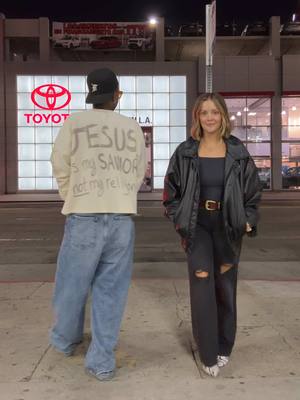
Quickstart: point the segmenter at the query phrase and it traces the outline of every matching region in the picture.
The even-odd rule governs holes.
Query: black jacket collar
[[[246,148],[240,140],[240,139],[232,135],[229,138],[225,139],[226,146],[227,150],[227,154],[225,154],[234,160],[246,159],[250,156]],[[191,137],[190,136],[187,140],[180,145],[181,149],[182,155],[186,157],[198,157],[198,152],[199,142]]]

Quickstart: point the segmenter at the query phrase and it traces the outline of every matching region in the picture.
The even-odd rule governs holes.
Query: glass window
[[[47,190],[52,189],[52,178],[36,178],[36,189],[41,190]]]
[[[154,124],[153,123],[153,114],[152,110],[137,110],[137,114],[136,112],[137,117],[137,121],[140,125],[145,126]]]
[[[175,94],[170,94],[170,108],[175,109],[185,109],[186,107],[186,94],[180,93],[173,93]]]
[[[69,114],[92,108],[92,105],[84,103],[87,93],[86,76],[65,76],[61,75],[47,76],[17,76],[18,131],[19,190],[47,190],[57,188],[56,182],[52,175],[50,159],[53,144],[62,125]],[[150,166],[154,173],[153,177],[154,189],[161,187],[170,156],[174,150],[186,137],[186,76],[164,76],[119,76],[120,88],[124,93],[115,111],[134,119],[145,129],[150,129],[152,138],[151,151],[155,160],[154,164]],[[71,94],[71,102],[65,106],[66,96],[59,96],[56,100],[56,107],[64,105],[64,108],[51,111],[41,109],[33,105],[30,94],[37,86],[52,84],[64,86]],[[38,99],[39,105],[47,107],[46,96],[41,95]],[[151,155],[148,160],[151,164]]]
[[[153,92],[169,92],[169,76],[154,76],[153,79]]]
[[[52,169],[51,162],[49,161],[37,161],[36,164],[36,176],[39,177],[52,177]]]
[[[36,160],[49,160],[51,155],[52,149],[52,145],[44,144],[38,144],[35,146],[36,152]]]
[[[123,76],[119,77],[119,82],[120,90],[121,90],[126,93],[126,92],[130,92],[135,93],[136,91],[136,81],[134,76]]]
[[[180,92],[185,93],[186,91],[186,77],[184,76],[170,76],[170,92]]]
[[[163,189],[164,187],[164,177],[154,177],[154,188],[159,189]]]
[[[263,186],[263,189],[270,189],[271,187],[271,163],[270,159],[254,158],[255,163],[258,169],[258,175],[259,173],[260,180]]]
[[[83,76],[69,76],[69,86],[68,88],[71,93],[85,93],[87,90],[86,78]]]
[[[51,127],[38,127],[36,128],[35,129],[36,139],[36,143],[52,143],[52,131]]]
[[[155,143],[168,143],[169,141],[169,131],[170,131],[169,127],[154,127],[153,132],[153,139]]]
[[[52,187],[54,190],[58,190],[58,186],[56,181],[57,180],[53,178],[52,181]]]
[[[72,93],[71,100],[69,104],[69,108],[72,109],[77,109],[81,110],[85,109],[85,104],[86,106],[85,100],[85,96],[82,96],[82,94],[76,93]]]
[[[169,144],[165,144],[159,143],[160,144],[155,144],[153,145],[154,159],[169,159]]]
[[[164,177],[168,166],[169,160],[153,160],[154,168],[154,176],[160,176]]]
[[[232,131],[232,135],[233,135],[239,138],[240,140],[245,141],[246,141],[247,135],[247,131],[246,127],[236,126],[238,127],[234,127]]]
[[[32,76],[17,76],[17,84],[18,92],[30,92],[34,90],[34,77]]]
[[[20,127],[18,130],[18,143],[33,143],[35,142],[34,127]]]
[[[124,93],[120,100],[120,109],[128,109],[128,110],[132,109],[136,109],[136,95],[134,94],[128,93]]]
[[[163,126],[169,126],[169,111],[167,110],[157,110],[153,111],[153,123],[154,125]]]
[[[242,140],[248,150],[255,160],[257,166],[260,164],[262,180],[264,180],[264,189],[271,189],[271,167],[270,163],[271,151],[271,99],[268,97],[245,97],[241,98],[225,98],[233,128],[232,134]],[[265,165],[267,161],[269,165]]]
[[[19,175],[21,177],[34,177],[35,175],[35,162],[33,161],[19,161],[18,165]]]
[[[169,109],[169,94],[165,94],[159,93],[161,94],[154,94],[153,97],[153,108],[156,109]]]
[[[145,93],[148,92],[152,92],[152,76],[140,76],[136,78],[137,90],[137,92],[141,92]]]
[[[19,160],[35,160],[35,146],[30,144],[19,144],[18,149],[18,154]]]
[[[61,127],[52,127],[52,142],[53,144],[59,132],[60,128]]]
[[[68,88],[69,86],[69,77],[67,76],[52,76],[52,83],[55,84]],[[84,83],[84,92],[86,91],[86,87]],[[80,90],[76,90],[74,91],[78,91]]]
[[[247,148],[251,156],[266,156],[270,157],[271,154],[270,149],[270,143],[248,143],[247,146]]]
[[[186,140],[186,128],[184,127],[171,127],[170,130],[170,142],[181,142],[185,140]]]
[[[300,97],[284,97],[282,100],[282,140],[286,141],[282,143],[282,183],[283,189],[300,190]]]
[[[137,109],[151,109],[152,107],[152,93],[145,93],[141,94],[137,94],[136,96],[137,100]]]
[[[250,141],[260,142],[263,141],[270,141],[271,137],[271,127],[251,126],[253,127],[248,127],[247,132],[247,140]]]
[[[21,190],[34,190],[36,189],[35,182],[35,178],[24,178],[20,177],[18,181],[20,191]]]
[[[269,126],[271,123],[271,115],[270,111],[271,107],[271,102],[270,98],[266,98],[262,97],[263,98],[247,98],[247,106],[248,110],[247,119],[247,125],[253,125],[257,126],[261,125],[265,125]]]
[[[34,126],[33,117],[32,119],[33,114],[33,110],[28,110],[28,109],[26,110],[18,111],[17,116],[17,122],[19,127],[23,127]]]
[[[19,93],[17,96],[17,105],[18,109],[29,109],[33,110],[34,109],[34,105],[27,93]]]
[[[299,140],[300,140],[300,125],[298,126],[283,126],[282,129],[282,140],[288,141]]]
[[[170,125],[173,126],[185,126],[186,124],[186,110],[176,110],[172,111],[171,109],[170,114]]]
[[[176,149],[178,147],[180,143],[170,143],[170,156],[172,156],[172,155]]]
[[[35,76],[34,79],[34,86],[35,88],[39,86],[50,84],[52,83],[52,81],[51,76]]]

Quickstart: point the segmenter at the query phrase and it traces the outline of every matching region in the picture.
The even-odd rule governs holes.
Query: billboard
[[[53,22],[52,27],[52,42],[54,47],[81,50],[126,51],[138,50],[143,51],[150,51],[154,49],[155,41],[155,28],[147,22],[63,22]]]

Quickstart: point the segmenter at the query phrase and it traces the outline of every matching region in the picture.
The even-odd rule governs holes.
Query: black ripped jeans
[[[237,269],[238,260],[235,256],[228,243],[224,230],[221,211],[209,211],[201,208],[199,212],[195,238],[188,259],[192,324],[194,338],[196,342],[201,360],[205,366],[211,366],[217,364],[217,355],[230,356],[234,344],[236,332],[236,303]],[[221,274],[220,267],[224,264],[234,265],[229,270]],[[205,271],[209,274],[206,278],[196,277],[195,271]]]

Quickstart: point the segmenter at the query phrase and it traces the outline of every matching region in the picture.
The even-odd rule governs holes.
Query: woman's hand
[[[252,228],[248,222],[246,224],[246,232],[251,232],[252,230]]]

